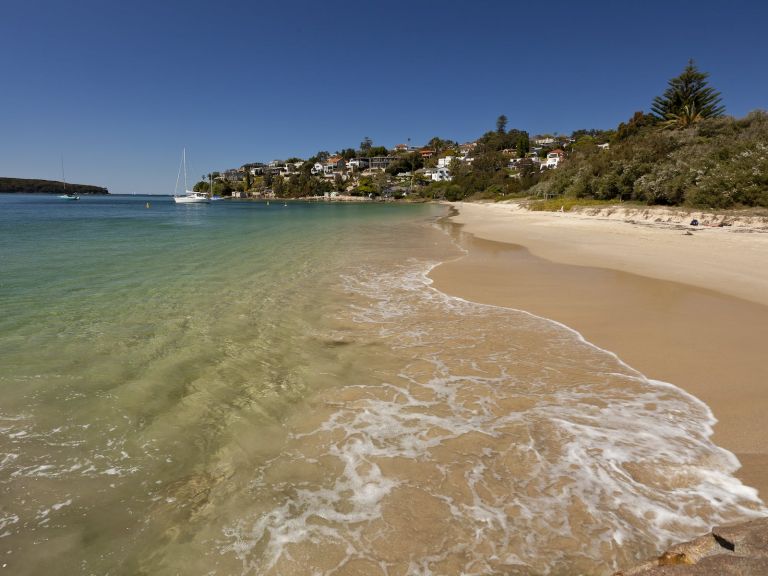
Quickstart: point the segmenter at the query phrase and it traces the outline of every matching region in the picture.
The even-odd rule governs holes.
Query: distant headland
[[[91,185],[66,183],[66,188],[64,182],[46,180],[0,177],[0,193],[12,193],[55,194],[72,193],[82,195],[105,195],[109,194],[107,188]]]

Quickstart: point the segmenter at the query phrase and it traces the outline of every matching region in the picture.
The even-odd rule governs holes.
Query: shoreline
[[[649,378],[671,383],[702,400],[717,418],[712,441],[736,454],[742,466],[735,474],[744,483],[757,489],[762,499],[768,500],[768,426],[764,422],[768,401],[763,389],[768,380],[768,367],[761,361],[768,336],[768,270],[759,263],[768,261],[768,235],[736,233],[720,228],[688,235],[677,225],[629,222],[569,213],[528,212],[513,204],[461,204],[448,221],[458,225],[453,232],[468,255],[439,265],[429,273],[437,290],[472,301],[520,309],[567,325],[596,346],[610,351]]]

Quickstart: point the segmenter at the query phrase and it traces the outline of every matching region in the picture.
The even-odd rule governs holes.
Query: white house
[[[447,168],[451,165],[450,164],[452,160],[453,162],[454,156],[444,156],[446,157],[439,158],[437,162],[437,166],[440,168]]]
[[[366,158],[356,158],[349,161],[347,165],[351,168],[354,168],[361,171],[369,167],[370,161]]]
[[[452,177],[448,169],[444,167],[440,167],[436,169],[431,173],[431,179],[434,181],[451,181]]]
[[[558,164],[564,159],[564,151],[560,149],[556,149],[549,152],[547,156],[546,162],[542,163],[542,168],[557,168]]]

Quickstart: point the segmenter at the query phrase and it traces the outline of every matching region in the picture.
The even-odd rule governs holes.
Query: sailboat
[[[63,154],[62,157],[62,179],[64,190],[64,194],[59,196],[59,198],[64,200],[75,201],[80,199],[79,195],[72,193],[67,193],[66,188],[66,180],[64,175],[64,171]]]
[[[207,194],[188,190],[187,179],[186,152],[184,147],[182,156],[182,160],[177,177],[176,187],[174,193],[174,203],[209,203],[210,199]],[[181,195],[177,194],[182,168],[184,172],[184,190],[185,194]]]

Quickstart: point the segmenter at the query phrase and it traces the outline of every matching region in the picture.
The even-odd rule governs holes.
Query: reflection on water
[[[604,573],[657,550],[661,545],[761,511],[755,492],[732,478],[735,458],[708,442],[712,417],[706,407],[674,387],[650,381],[564,327],[526,314],[447,298],[430,288],[425,272],[437,261],[459,254],[445,234],[425,221],[432,208],[371,212],[371,207],[288,207],[275,221],[260,205],[218,205],[202,220],[168,210],[165,217],[131,222],[135,235],[115,237],[102,224],[86,223],[80,262],[64,247],[65,260],[39,257],[37,270],[0,287],[9,314],[0,324],[2,404],[0,408],[0,547],[14,573],[215,574],[371,574]],[[16,251],[6,261],[24,270]]]

